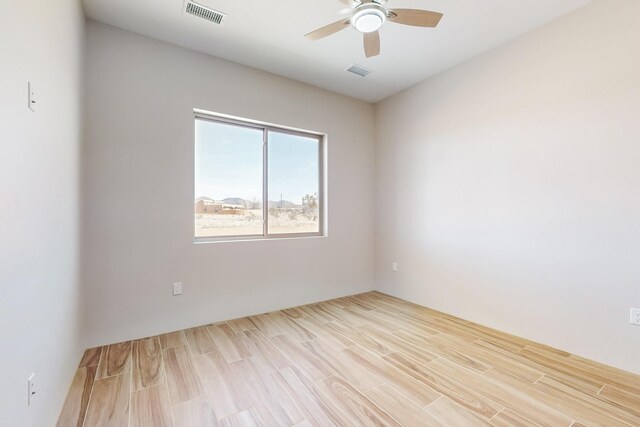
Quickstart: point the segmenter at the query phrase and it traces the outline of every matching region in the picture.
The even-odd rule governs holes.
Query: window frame
[[[194,163],[193,174],[193,200],[195,201],[196,160],[195,143],[196,145],[195,126],[196,120],[201,120],[232,125],[246,128],[262,130],[263,138],[262,191],[263,203],[262,209],[263,215],[263,234],[239,235],[211,236],[199,237],[195,235],[195,203],[193,203],[193,243],[231,242],[238,241],[265,240],[294,239],[300,238],[321,237],[326,236],[325,188],[327,184],[325,180],[325,155],[327,135],[324,133],[294,128],[221,114],[198,109],[194,109],[193,159]],[[269,209],[268,154],[269,132],[274,132],[308,138],[317,140],[318,144],[318,231],[302,233],[269,233]]]

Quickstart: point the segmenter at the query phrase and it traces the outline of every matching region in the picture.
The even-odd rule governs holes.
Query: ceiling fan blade
[[[313,41],[326,37],[335,33],[345,28],[350,24],[350,19],[343,20],[345,19],[338,21],[320,28],[305,35],[306,39]]]
[[[390,11],[389,21],[401,24],[422,27],[436,27],[444,14],[441,13],[423,10],[411,9],[391,9]]]
[[[364,48],[366,57],[368,58],[379,55],[380,51],[380,39],[378,31],[368,33],[364,33]]]

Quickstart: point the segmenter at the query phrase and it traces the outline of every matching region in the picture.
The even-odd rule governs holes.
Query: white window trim
[[[292,239],[326,237],[327,233],[326,189],[326,147],[327,135],[323,133],[278,125],[208,111],[200,109],[194,109],[194,120],[206,120],[218,123],[226,123],[238,126],[263,130],[263,233],[251,235],[231,235],[208,237],[196,237],[194,229],[193,243],[198,244],[202,243],[233,242]],[[268,224],[269,218],[268,209],[268,136],[269,131],[318,139],[318,197],[319,231],[307,233],[290,233],[268,234]],[[194,152],[193,181],[195,185],[195,150]],[[192,221],[195,226],[195,204],[194,204]],[[192,141],[195,147],[195,133]],[[192,200],[195,200],[195,186]]]

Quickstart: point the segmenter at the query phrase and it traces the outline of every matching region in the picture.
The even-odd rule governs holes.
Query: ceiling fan
[[[351,16],[320,28],[305,35],[308,40],[314,41],[326,37],[346,28],[350,25],[364,35],[364,50],[367,58],[379,55],[380,51],[380,39],[378,31],[386,21],[407,25],[422,27],[436,27],[444,14],[436,12],[414,9],[389,9],[385,7],[387,0],[339,0],[350,7]]]

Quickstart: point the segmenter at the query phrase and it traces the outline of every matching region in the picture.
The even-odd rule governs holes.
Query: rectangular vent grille
[[[223,13],[214,10],[200,5],[196,3],[190,1],[186,3],[185,12],[217,24],[220,24],[225,16]]]
[[[346,71],[352,73],[361,77],[365,77],[372,72],[370,70],[356,64],[352,64]]]

